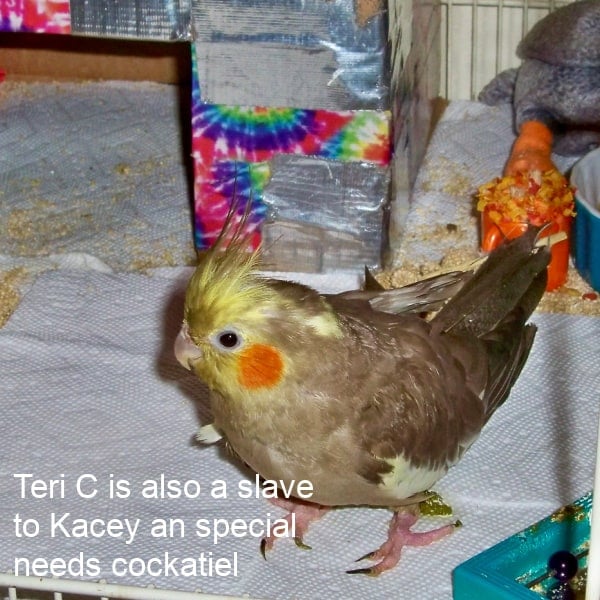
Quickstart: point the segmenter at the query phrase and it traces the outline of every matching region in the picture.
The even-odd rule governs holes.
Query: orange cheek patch
[[[249,389],[256,389],[275,386],[282,378],[284,365],[281,355],[274,347],[267,345],[259,344],[255,344],[250,346],[240,354],[238,365],[238,379],[240,384]]]

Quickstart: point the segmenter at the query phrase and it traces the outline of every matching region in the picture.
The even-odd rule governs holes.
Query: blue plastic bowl
[[[576,163],[572,170],[571,183],[576,189],[575,197],[576,213],[573,238],[573,256],[575,265],[580,274],[596,291],[600,291],[600,148],[589,153]]]

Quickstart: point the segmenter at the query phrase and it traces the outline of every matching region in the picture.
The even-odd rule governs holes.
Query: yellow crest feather
[[[241,315],[248,319],[260,319],[260,311],[277,300],[276,295],[257,273],[261,258],[261,248],[249,251],[249,242],[253,232],[245,231],[249,220],[251,209],[251,202],[247,202],[241,211],[239,202],[234,198],[219,236],[213,245],[199,257],[199,263],[188,285],[185,303],[185,317],[193,336],[194,331],[206,330],[208,326],[217,327],[230,323]]]
[[[186,319],[194,321],[201,320],[204,312],[215,323],[228,323],[233,316],[249,312],[253,308],[272,298],[272,293],[257,274],[258,265],[260,261],[260,250],[248,252],[239,241],[231,242],[227,250],[222,250],[216,245],[204,254],[189,283],[185,305]],[[189,323],[193,330],[195,323]]]
[[[253,322],[257,324],[263,322],[268,314],[285,314],[287,319],[299,319],[303,326],[309,326],[317,335],[340,337],[342,333],[334,313],[325,301],[321,298],[320,313],[314,313],[314,303],[311,312],[304,312],[298,304],[298,299],[281,293],[281,287],[275,287],[272,280],[262,277],[258,271],[261,259],[261,248],[251,252],[247,249],[249,237],[241,233],[249,215],[248,205],[239,221],[235,218],[236,207],[232,206],[225,224],[216,242],[200,257],[198,265],[188,284],[185,303],[185,320],[188,324],[192,338],[227,325],[232,325],[242,317],[245,323]]]

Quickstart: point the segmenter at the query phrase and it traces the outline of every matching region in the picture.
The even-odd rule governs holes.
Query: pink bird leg
[[[292,517],[295,522],[295,534],[294,541],[299,548],[306,549],[311,548],[303,542],[303,538],[311,523],[321,518],[330,508],[318,504],[291,499],[274,498],[269,501],[282,509],[289,511],[284,518],[291,527]],[[266,559],[266,552],[272,548],[276,538],[275,536],[267,536],[261,542],[261,553]]]
[[[390,523],[387,541],[378,549],[359,558],[356,562],[367,559],[381,561],[372,567],[358,568],[346,572],[350,574],[363,574],[376,576],[394,567],[399,562],[403,546],[426,546],[450,534],[461,525],[460,521],[426,532],[412,532],[411,528],[418,520],[419,516],[418,509],[412,508],[395,511]]]

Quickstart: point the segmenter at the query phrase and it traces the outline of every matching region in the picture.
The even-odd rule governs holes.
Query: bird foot
[[[551,158],[553,136],[549,128],[544,124],[538,121],[527,121],[521,124],[519,134],[513,145],[510,155],[504,170],[504,175],[509,176],[513,176],[519,173],[528,173],[535,170],[545,172],[556,168]]]
[[[378,563],[370,567],[359,568],[346,571],[350,574],[365,574],[371,576],[376,576],[394,567],[400,560],[402,548],[406,546],[426,546],[450,534],[458,527],[462,525],[460,521],[426,532],[412,532],[411,527],[418,521],[418,513],[400,511],[394,513],[389,528],[388,539],[380,548],[361,557],[356,562],[364,560],[378,560]]]
[[[293,539],[297,547],[304,550],[311,550],[310,546],[304,543],[303,538],[311,523],[319,519],[330,509],[317,504],[291,499],[274,498],[269,501],[279,507],[289,512],[284,518],[288,525],[288,531],[293,532]],[[260,548],[262,556],[266,559],[266,552],[272,549],[276,536],[271,535],[262,539]]]

